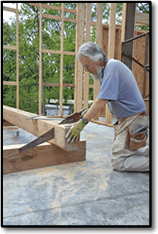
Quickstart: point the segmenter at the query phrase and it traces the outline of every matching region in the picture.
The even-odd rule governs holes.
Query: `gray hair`
[[[81,56],[86,56],[91,60],[95,62],[97,62],[100,58],[103,63],[106,59],[106,56],[101,47],[96,44],[91,42],[87,42],[87,43],[82,44],[79,49],[77,55],[77,59],[79,60],[83,57]]]

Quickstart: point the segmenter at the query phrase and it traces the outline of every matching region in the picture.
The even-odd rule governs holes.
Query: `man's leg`
[[[112,161],[111,159],[112,165],[114,170],[123,171],[136,171],[145,172],[149,171],[149,146],[144,147],[139,149],[135,151],[127,149],[125,149],[126,140],[127,138],[128,130],[127,128],[122,132],[118,135],[117,134],[117,130],[118,126],[117,125],[113,127],[115,132],[114,135],[114,140],[112,146]]]

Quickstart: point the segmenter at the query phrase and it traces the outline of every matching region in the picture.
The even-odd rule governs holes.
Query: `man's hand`
[[[67,142],[71,142],[71,143],[75,142],[79,140],[79,137],[80,133],[82,130],[82,129],[87,125],[83,123],[82,120],[80,120],[76,123],[74,123],[72,127],[71,127],[69,131],[66,135]]]

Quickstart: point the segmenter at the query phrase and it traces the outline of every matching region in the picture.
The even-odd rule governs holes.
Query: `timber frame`
[[[3,118],[7,125],[8,121],[11,125],[15,125],[21,128],[38,137],[42,135],[54,127],[54,138],[49,141],[39,145],[20,154],[18,149],[25,145],[23,144],[15,145],[3,146],[3,173],[9,173],[26,170],[39,168],[41,167],[45,167],[74,162],[83,161],[86,159],[86,141],[81,139],[77,142],[73,143],[74,144],[67,143],[65,136],[69,130],[72,124],[58,125],[59,121],[53,119],[53,121],[48,118],[48,121],[44,116],[40,116],[40,119],[26,119],[28,118],[38,116],[32,113],[6,106],[3,106]]]
[[[116,13],[116,3],[111,3],[110,8],[110,21],[109,25],[102,24],[102,15],[103,3],[97,3],[97,21],[92,23],[91,18],[91,3],[86,3],[86,12],[85,9],[85,3],[77,3],[77,9],[75,10],[64,8],[64,3],[61,3],[61,7],[47,5],[40,3],[30,3],[31,6],[39,7],[40,16],[39,19],[40,30],[39,31],[39,77],[39,115],[42,114],[42,86],[58,86],[60,89],[60,108],[59,117],[65,117],[62,113],[62,105],[63,87],[74,87],[75,92],[74,95],[74,111],[79,111],[84,107],[88,107],[88,98],[89,88],[93,88],[94,91],[93,100],[95,100],[98,94],[100,86],[99,81],[94,81],[94,85],[89,85],[89,74],[85,72],[83,68],[79,62],[76,58],[76,55],[79,48],[84,42],[90,41],[90,34],[91,26],[96,26],[96,43],[102,47],[103,47],[103,26],[109,27],[108,52],[106,57],[114,58],[115,41],[115,37],[116,29],[121,26],[122,31],[121,34],[121,41],[123,42],[125,39],[125,31],[126,17],[127,3],[123,3],[123,16],[122,25],[115,25]],[[60,51],[43,49],[42,46],[42,18],[55,19],[61,21],[61,40]],[[42,53],[60,54],[60,83],[46,83],[42,82]],[[3,85],[16,85],[16,106],[19,110],[19,45],[18,12],[18,3],[16,3],[16,9],[5,7],[2,9],[16,13],[16,37],[17,41],[16,46],[3,45],[3,49],[9,49],[16,50],[16,54],[17,58],[16,63],[16,82],[11,82],[3,81]],[[63,41],[64,21],[72,22],[76,23],[76,47],[75,52],[65,51],[63,49]],[[63,55],[70,55],[75,56],[75,84],[63,84]],[[136,12],[135,25],[141,25],[149,26],[149,16],[148,14]],[[103,124],[108,126],[112,126],[111,120],[112,116],[106,104],[105,111],[105,122],[99,121],[99,115],[95,117],[92,121],[98,123]],[[43,8],[52,9],[56,10],[61,11],[61,16],[50,15],[41,13]],[[76,14],[76,19],[64,18],[64,12],[71,12]],[[86,16],[86,20],[82,20],[85,18]]]

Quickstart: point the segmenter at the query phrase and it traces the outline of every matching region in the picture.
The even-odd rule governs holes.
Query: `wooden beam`
[[[97,3],[97,19],[96,34],[96,44],[98,44],[102,49],[102,13],[103,3]],[[94,80],[94,93],[93,100],[95,100],[96,99],[100,89],[100,81],[98,80]]]
[[[3,6],[3,10],[12,12],[16,13],[16,9]]]
[[[149,26],[149,14],[147,13],[136,12],[135,15],[135,23],[139,24],[143,24],[144,25]]]
[[[54,139],[49,141],[49,143],[54,144],[63,149],[69,151],[78,150],[85,147],[85,141],[82,141],[76,142],[72,144],[67,142],[65,138],[65,136],[69,130],[72,125],[71,124],[59,125],[58,126],[59,121],[55,120],[54,121],[47,119],[49,120],[41,120],[47,118],[44,116],[40,116],[40,120],[28,120],[26,118],[37,116],[36,114],[31,113],[17,109],[10,107],[7,106],[3,106],[3,119],[21,128],[38,137],[42,135],[54,127],[55,129],[55,137]]]
[[[82,94],[83,90],[83,67],[81,63],[79,61],[78,66],[78,72],[77,89],[77,111],[81,110],[82,108],[82,98],[83,92]],[[79,42],[78,46],[80,47],[84,42],[84,25],[85,3],[78,3],[79,5],[79,24],[78,22],[79,26]]]
[[[18,82],[5,81],[3,81],[3,85],[15,85],[16,87],[17,83]]]
[[[127,3],[123,3],[123,7],[122,18],[122,24],[121,37],[121,41],[122,43],[125,39],[125,30],[126,16],[126,11]]]
[[[86,160],[86,150],[87,149],[83,148],[77,151],[70,151],[72,152],[65,151],[56,146],[49,143],[45,143],[38,145],[36,148],[25,151],[26,152],[19,153],[19,148],[20,148],[25,145],[24,144],[12,145],[7,146],[3,146],[3,174],[11,173],[16,172],[34,169],[45,167],[53,166],[63,164],[77,162]]]
[[[52,9],[53,10],[62,11],[62,8],[57,6],[53,6],[44,4],[42,4],[42,8]],[[64,8],[64,12],[69,12],[74,13],[78,12],[74,9],[70,9]],[[30,6],[34,6],[39,7],[39,3],[29,3]]]
[[[75,85],[74,100],[74,110],[76,113],[77,109],[77,100],[78,96],[77,98],[78,86],[78,65],[79,61],[78,61],[77,57],[75,57]],[[80,6],[78,2],[77,4],[77,17],[76,32],[76,44],[75,48],[76,56],[77,54],[79,47],[79,10]]]
[[[85,41],[86,43],[90,41],[90,30],[91,14],[91,3],[87,3],[86,8],[86,37]],[[89,90],[89,73],[85,71],[85,68],[84,70],[84,108],[88,108]]]
[[[16,89],[16,106],[18,110],[19,108],[19,34],[18,19],[18,3],[16,3],[16,48],[17,46],[16,55],[16,80],[17,84]]]
[[[53,50],[46,49],[42,49],[42,53],[46,53],[55,54],[61,54],[61,51]]]
[[[3,45],[3,49],[4,49],[17,50],[17,46],[15,46]]]
[[[127,3],[126,11],[126,15],[125,32],[125,38],[123,39],[127,40],[134,37],[135,20],[136,3]],[[133,57],[133,41],[130,42],[124,45],[123,49],[124,53],[132,57]],[[132,70],[132,60],[129,58],[125,56],[124,55],[123,62],[124,62],[126,66],[128,66],[129,69]]]
[[[18,129],[18,126],[3,126],[3,129]]]
[[[53,15],[43,14],[42,13],[42,17],[45,18],[58,20],[62,20],[62,17]],[[76,23],[78,21],[75,19],[64,18],[63,17],[64,21]]]
[[[97,18],[96,33],[96,44],[98,44],[102,49],[102,31],[103,33],[102,26],[102,15],[103,3],[97,3]],[[95,102],[96,97],[97,98],[100,88],[100,80],[94,80],[94,86],[93,99]],[[99,114],[92,119],[97,120],[98,120],[98,117],[100,113],[97,113]]]
[[[39,19],[39,115],[41,115],[42,111],[41,103],[42,99],[42,6],[40,2],[39,4],[40,8]]]
[[[116,3],[111,3],[110,12],[110,22],[109,31],[108,48],[108,58],[114,58],[115,46],[115,28],[116,12]],[[112,115],[109,110],[107,103],[106,106],[106,124],[110,124],[111,123]]]
[[[59,115],[63,116],[62,115],[62,107],[63,91],[63,45],[64,41],[63,43],[64,31],[64,3],[61,3],[62,12],[61,13],[61,41],[60,48],[61,46],[60,50],[61,48],[60,52],[61,50],[60,61],[60,104]]]
[[[56,87],[60,87],[60,83],[44,83],[41,85],[46,86],[51,86],[54,87],[52,86]],[[64,84],[63,82],[63,87],[75,87],[75,84]]]

